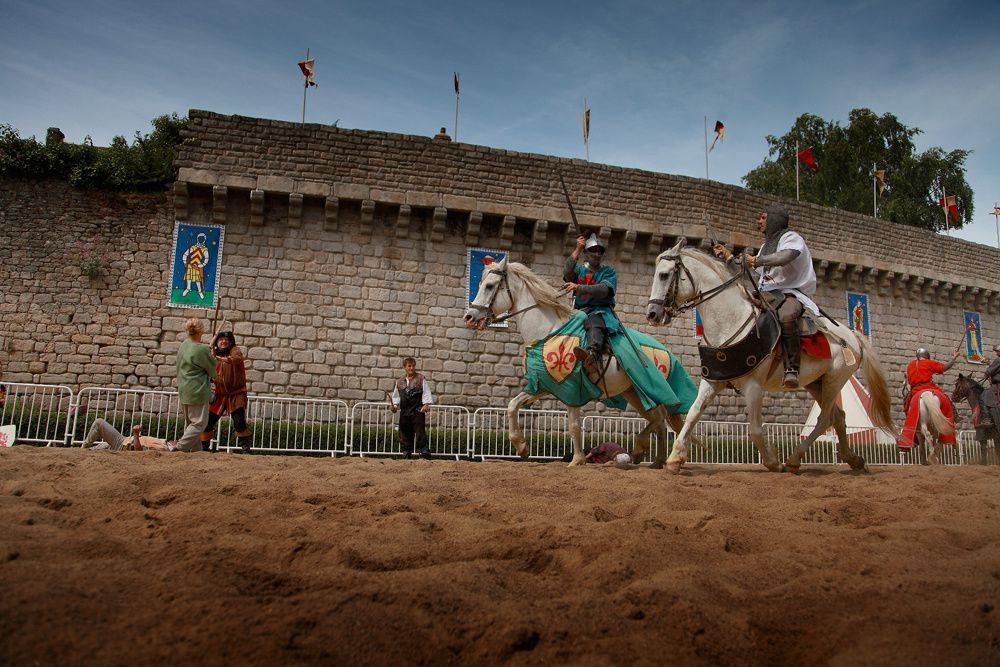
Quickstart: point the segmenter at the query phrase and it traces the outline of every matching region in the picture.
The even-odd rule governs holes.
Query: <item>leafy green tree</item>
[[[16,130],[9,125],[0,124],[0,177],[39,178],[55,178],[67,180],[75,187],[82,189],[126,191],[156,191],[173,180],[176,176],[173,165],[187,120],[172,113],[152,119],[153,132],[144,135],[137,132],[131,146],[123,136],[115,136],[109,147],[94,147],[88,135],[83,144],[60,143],[43,145],[34,138],[22,139]]]
[[[887,188],[878,200],[879,218],[936,231],[945,228],[944,214],[939,202],[944,193],[955,195],[960,220],[949,223],[959,228],[973,219],[972,189],[965,180],[965,162],[971,151],[958,149],[947,152],[937,146],[917,154],[913,140],[922,130],[905,126],[892,114],[878,115],[866,108],[851,110],[846,127],[835,121],[830,122],[811,114],[801,114],[787,134],[780,137],[768,134],[769,154],[762,164],[745,175],[742,180],[749,189],[791,198],[795,196],[796,142],[800,151],[810,146],[820,170],[814,173],[804,165],[800,165],[800,198],[805,201],[870,215],[872,211],[873,169],[884,170]]]

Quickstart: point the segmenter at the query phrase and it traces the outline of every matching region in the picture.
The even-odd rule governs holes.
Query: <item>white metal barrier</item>
[[[183,414],[176,391],[85,387],[77,395],[67,386],[25,383],[5,383],[6,393],[0,404],[0,425],[17,425],[17,442],[47,445],[80,444],[97,417],[105,419],[125,435],[133,424],[142,424],[144,434],[174,441],[183,433]],[[329,454],[400,455],[396,416],[388,403],[360,402],[351,406],[340,400],[251,395],[248,399],[248,421],[252,434],[252,446],[256,451]],[[428,413],[427,428],[428,443],[435,457],[518,458],[509,442],[506,408],[479,408],[473,413],[463,406],[434,405]],[[749,424],[702,421],[694,429],[701,446],[692,442],[689,453],[690,463],[713,464],[759,464],[759,455],[749,436]],[[521,410],[522,428],[534,460],[557,460],[572,451],[565,410]],[[847,427],[852,448],[871,465],[917,465],[926,460],[922,452],[900,453],[893,438],[868,427]],[[610,439],[632,450],[637,433],[646,426],[645,420],[637,416],[586,415],[582,423],[585,442],[592,446]],[[942,447],[943,465],[1000,464],[1000,454],[991,442],[983,449],[975,439],[975,431],[960,431],[957,447]],[[802,425],[765,423],[766,438],[777,447],[783,461],[802,440]],[[826,432],[813,444],[803,463],[810,464],[839,464],[835,435]],[[229,418],[223,418],[216,431],[220,448],[231,450],[238,446]],[[647,460],[654,460],[660,444],[652,433]],[[669,430],[666,447],[671,447],[676,434]]]
[[[101,417],[124,435],[129,435],[132,425],[141,425],[143,435],[169,440],[177,440],[184,431],[184,417],[177,392],[140,389],[130,389],[86,387],[80,391],[74,409],[70,445],[81,445],[94,421]]]
[[[530,447],[530,460],[546,460],[559,459],[573,450],[569,434],[566,410],[540,410],[524,409],[519,412],[519,418],[524,436]],[[519,458],[509,440],[506,408],[479,408],[473,414],[473,422],[474,441],[471,455],[475,458]]]
[[[350,418],[350,452],[361,456],[402,455],[398,431],[398,417],[388,402],[360,402],[353,405]],[[469,410],[462,406],[433,404],[427,412],[426,427],[427,443],[433,457],[452,457],[458,459],[471,456],[473,428]]]
[[[247,399],[247,417],[248,427],[251,432],[251,449],[255,451],[320,454],[335,456],[349,454],[349,422],[350,408],[345,401],[334,399],[315,399],[295,397],[277,397],[250,394]],[[224,416],[217,427],[215,433],[219,448],[231,451],[239,448],[231,420]]]
[[[0,426],[9,425],[16,425],[16,443],[26,443],[43,444],[47,446],[64,445],[71,431],[71,412],[74,402],[73,392],[68,386],[59,385],[8,382],[3,384],[3,397],[0,401]]]

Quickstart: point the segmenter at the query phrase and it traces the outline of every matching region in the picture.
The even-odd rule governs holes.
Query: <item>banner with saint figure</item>
[[[480,282],[485,268],[493,263],[502,261],[507,255],[507,251],[479,248],[469,248],[467,260],[467,305],[471,304],[478,292]],[[501,323],[488,325],[492,327],[504,328],[508,326],[507,321]]]
[[[987,363],[983,354],[982,337],[982,328],[980,316],[979,312],[969,311],[964,311],[964,319],[966,335],[966,356],[968,361],[976,363]]]
[[[869,306],[868,295],[861,293],[847,292],[848,324],[852,330],[865,336],[870,336]]]
[[[220,225],[206,224],[193,224],[177,222],[175,227],[167,305],[175,307],[196,308],[214,310],[218,299],[218,287],[223,245],[224,227]]]

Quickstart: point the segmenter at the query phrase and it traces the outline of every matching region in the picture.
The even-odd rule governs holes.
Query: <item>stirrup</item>
[[[799,388],[799,381],[798,372],[794,371],[786,371],[784,375],[783,383],[782,384],[784,388]]]
[[[599,356],[584,348],[576,347],[573,351],[575,358],[583,363],[585,369],[592,372],[597,372],[599,369]]]

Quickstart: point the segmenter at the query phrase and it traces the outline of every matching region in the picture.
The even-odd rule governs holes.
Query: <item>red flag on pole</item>
[[[454,88],[456,96],[459,95],[459,76],[458,72],[454,72],[454,76],[453,78],[454,84]]]
[[[944,209],[947,208],[948,215],[946,219],[954,218],[955,222],[959,222],[959,215],[957,207],[957,200],[955,195],[949,195],[947,198],[947,204],[945,198],[939,198],[939,206]]]
[[[303,60],[297,63],[305,78],[305,83],[306,87],[311,86],[316,86],[314,75],[315,66],[314,65],[314,59]]]
[[[708,152],[711,152],[716,144],[717,141],[722,142],[724,141],[725,127],[722,122],[717,120],[714,128],[715,136],[711,145]]]
[[[814,172],[818,172],[819,167],[811,151],[811,147],[808,147],[797,154],[799,160],[800,160]]]

